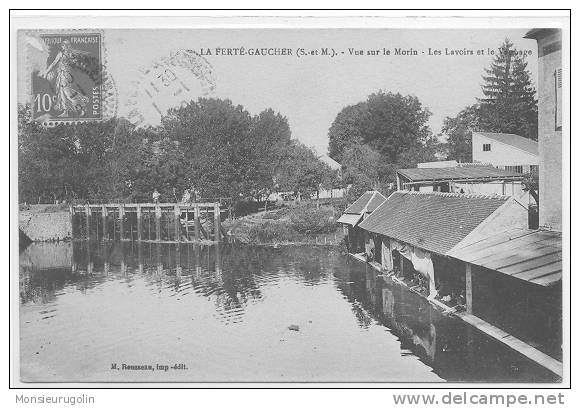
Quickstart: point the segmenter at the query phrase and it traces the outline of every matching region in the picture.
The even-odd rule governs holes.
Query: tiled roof
[[[339,223],[340,223],[349,225],[354,226],[360,221],[363,216],[362,214],[346,214],[341,215],[337,221]]]
[[[372,212],[387,199],[378,191],[367,191],[345,210],[344,213],[349,214],[360,214],[364,211],[365,212]]]
[[[442,181],[478,179],[498,180],[518,178],[523,180],[523,175],[511,171],[500,169],[490,166],[468,166],[464,167],[428,168],[417,168],[399,169],[398,173],[412,182],[423,181]]]
[[[514,229],[509,231],[499,233],[462,247],[453,249],[448,255],[469,263],[491,269],[509,276],[542,286],[551,286],[562,280],[562,236],[561,232],[539,230],[519,229]]]
[[[538,142],[518,135],[505,133],[478,132],[473,132],[475,133],[496,141],[515,147],[519,149],[535,155],[539,155],[539,151]]]
[[[471,232],[510,198],[505,196],[491,196],[448,193],[424,193],[405,191],[396,191],[388,199],[367,218],[359,224],[360,228],[405,242],[432,252],[444,254],[450,250],[459,243]]]

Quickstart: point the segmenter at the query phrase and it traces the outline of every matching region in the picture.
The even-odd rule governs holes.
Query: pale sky
[[[537,50],[535,40],[522,39],[526,29],[452,30],[429,29],[421,30],[379,29],[319,29],[171,30],[106,30],[104,34],[105,66],[115,81],[118,93],[118,115],[127,116],[132,108],[140,109],[147,122],[154,125],[159,123],[159,115],[151,106],[145,90],[149,86],[142,72],[159,64],[167,64],[171,52],[182,49],[200,50],[209,48],[213,53],[204,57],[210,65],[216,88],[210,93],[203,90],[199,79],[187,71],[174,70],[192,98],[203,95],[231,99],[234,104],[242,104],[252,115],[270,107],[287,117],[294,137],[326,154],[328,144],[328,129],[339,111],[345,106],[363,101],[369,94],[381,90],[415,95],[433,114],[429,123],[433,133],[438,134],[445,116],[453,116],[480,96],[483,70],[493,60],[491,55],[455,56],[428,56],[429,48],[441,50],[445,55],[445,48],[477,50],[497,49],[507,37],[521,50],[531,50],[532,54],[528,59],[528,67],[535,85],[537,76]],[[247,49],[266,47],[292,49],[292,56],[239,56],[215,55],[215,47],[229,48],[243,47]],[[333,58],[326,56],[296,57],[296,49],[319,50],[326,47],[335,49],[339,54]],[[351,56],[348,48],[367,50],[391,49],[391,56]],[[157,104],[160,109],[180,104],[181,98],[165,94]],[[393,55],[395,48],[417,50],[418,56]],[[21,84],[20,100],[28,98]],[[129,104],[132,99],[137,105]]]

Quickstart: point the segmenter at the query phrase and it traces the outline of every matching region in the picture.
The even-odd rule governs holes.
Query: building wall
[[[479,226],[468,235],[460,244],[461,247],[490,236],[502,232],[515,228],[528,228],[528,210],[525,205],[518,202],[512,197],[508,201],[489,217]]]
[[[494,140],[477,133],[472,133],[472,156],[473,162],[489,163],[495,166],[535,165],[539,165],[539,157],[508,145]],[[491,144],[491,151],[483,151],[483,144]]]
[[[538,132],[539,150],[541,163],[539,175],[539,192],[540,196],[539,211],[539,218],[540,226],[544,226],[558,230],[562,229],[562,134],[561,127],[557,131],[556,124],[556,79],[553,75],[557,69],[561,69],[562,64],[561,41],[561,32],[538,39],[538,53],[539,57],[538,72]]]
[[[471,194],[502,195],[512,196],[517,198],[521,198],[525,195],[523,190],[524,186],[521,181],[512,181],[508,180],[504,181],[498,180],[499,181],[485,182],[477,182],[471,183],[467,182],[461,183],[456,182],[436,183],[430,184],[426,182],[424,185],[409,185],[401,189],[404,190],[410,190],[417,189],[421,192],[435,192],[440,191],[440,186],[450,184],[450,188],[447,192]]]

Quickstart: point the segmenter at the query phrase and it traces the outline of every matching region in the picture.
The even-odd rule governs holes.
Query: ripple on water
[[[549,376],[494,344],[482,342],[476,334],[471,342],[478,347],[474,358],[463,342],[466,337],[457,324],[436,313],[427,313],[415,296],[382,285],[364,266],[326,248],[295,247],[274,249],[230,246],[208,247],[181,246],[179,251],[152,244],[117,244],[82,246],[76,243],[70,251],[72,258],[59,267],[51,264],[49,269],[28,250],[27,257],[39,261],[20,266],[20,334],[22,378],[27,380],[94,381],[250,381],[254,380],[381,381],[491,380],[495,381],[550,380]],[[164,373],[137,373],[110,371],[111,362],[134,364],[173,364],[183,362],[190,368],[185,371]],[[501,355],[500,362],[486,363],[493,355]],[[515,363],[521,368],[516,372],[503,366]]]

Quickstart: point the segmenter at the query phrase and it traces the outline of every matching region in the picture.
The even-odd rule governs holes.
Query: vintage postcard
[[[569,177],[569,19],[564,16],[502,19],[388,18],[353,17],[343,28],[331,19],[272,18],[239,18],[229,27],[225,16],[217,28],[196,17],[174,26],[172,18],[153,18],[136,28],[112,17],[106,22],[69,18],[70,26],[51,25],[51,17],[13,18],[17,60],[13,139],[17,138],[19,257],[14,269],[14,377],[23,384],[54,383],[263,383],[466,383],[561,384],[567,382],[569,285],[567,193],[562,189]]]

